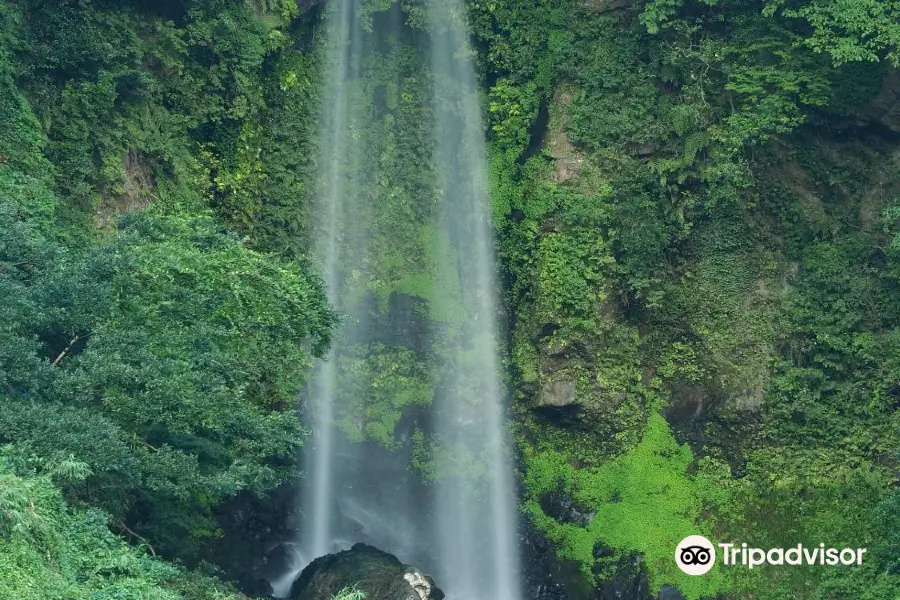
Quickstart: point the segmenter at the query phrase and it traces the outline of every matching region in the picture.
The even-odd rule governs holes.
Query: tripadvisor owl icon
[[[714,545],[705,537],[697,535],[692,535],[687,537],[679,543],[675,551],[675,560],[679,568],[685,573],[691,575],[702,575],[708,572],[714,566],[716,557]]]

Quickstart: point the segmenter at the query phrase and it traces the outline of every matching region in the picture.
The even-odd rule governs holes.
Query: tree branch
[[[79,336],[75,334],[75,336],[69,343],[66,347],[54,360],[51,365],[55,367],[66,355],[72,348],[75,343],[79,340]]]
[[[115,525],[128,534],[139,540],[144,543],[150,552],[153,557],[158,557],[154,549],[147,539],[140,535],[135,532],[126,526],[123,522],[113,518],[113,524]]]

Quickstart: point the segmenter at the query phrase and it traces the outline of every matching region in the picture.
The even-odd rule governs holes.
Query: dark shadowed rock
[[[324,0],[298,0],[297,4],[300,8],[301,14],[305,13],[320,5],[324,3]]]
[[[442,600],[445,594],[436,587],[434,580],[414,567],[402,563],[392,555],[365,544],[358,543],[349,550],[318,558],[305,568],[291,589],[290,600],[329,600],[344,588],[353,586],[366,593],[366,600]]]
[[[245,593],[253,597],[270,597],[274,594],[274,590],[271,584],[268,580],[261,578],[257,578],[257,579],[244,583],[241,587]]]
[[[900,70],[892,67],[887,67],[881,90],[876,95],[863,110],[863,117],[871,121],[875,121],[894,133],[900,133]]]
[[[685,600],[684,596],[675,588],[671,586],[663,586],[659,593],[658,600]]]
[[[644,3],[644,0],[583,0],[583,4],[589,8],[597,12],[604,13],[617,10],[628,9],[634,9],[642,7]]]

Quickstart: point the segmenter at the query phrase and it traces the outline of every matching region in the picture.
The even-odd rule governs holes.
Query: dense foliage
[[[900,3],[892,0],[469,0],[468,6],[483,84],[495,222],[509,318],[508,379],[524,472],[523,512],[595,589],[639,564],[654,591],[674,584],[687,596],[885,599],[900,595],[900,492],[896,491],[900,448],[900,177],[897,109]],[[321,216],[310,210],[322,148],[317,111],[329,85],[315,3],[289,0],[24,0],[0,4],[0,442],[0,598],[239,598],[214,579],[160,561],[153,553],[196,567],[223,558],[230,500],[261,497],[296,477],[294,454],[306,433],[293,408],[311,358],[326,349],[335,320],[305,255]],[[341,260],[354,268],[353,286],[338,292],[341,307],[364,307],[379,340],[359,339],[339,361],[352,402],[339,422],[346,435],[410,453],[413,469],[427,481],[435,476],[429,432],[415,426],[433,398],[442,343],[467,317],[452,294],[454,274],[435,264],[447,245],[431,217],[432,179],[427,32],[421,1],[370,0],[360,15],[366,55],[350,88],[356,107],[350,121],[364,164],[346,165],[353,226],[372,234],[371,260],[360,267],[348,232]],[[676,542],[691,533],[764,547],[826,543],[869,548],[860,569],[762,569],[736,577],[685,578],[669,559]]]
[[[627,557],[640,553],[654,591],[673,583],[690,599],[730,592],[769,598],[895,597],[900,589],[897,568],[885,552],[887,513],[895,516],[899,420],[897,406],[898,256],[893,246],[897,196],[896,132],[881,129],[876,95],[895,80],[896,2],[730,2],[726,1],[560,2],[474,3],[475,32],[483,43],[482,62],[489,84],[495,200],[502,255],[512,283],[508,301],[516,310],[512,347],[526,466],[526,509],[540,529],[598,585],[631,564]],[[865,567],[846,573],[814,569],[766,569],[737,579],[685,577],[671,565],[670,550],[686,535],[701,532],[716,540],[739,540],[765,547],[828,543],[880,549]]]
[[[66,504],[51,479],[62,477],[69,480],[82,479],[90,473],[85,464],[70,459],[51,465],[43,460],[40,466],[42,474],[36,474],[34,467],[13,453],[7,452],[0,467],[0,576],[0,598],[11,600],[88,598],[103,600],[131,598],[149,600],[182,600],[197,599],[238,600],[244,597],[216,580],[183,570],[151,557],[144,549],[131,547],[107,528],[107,515],[96,510],[74,510]]]
[[[105,527],[161,555],[194,565],[215,555],[223,531],[218,508],[240,494],[260,496],[297,477],[295,455],[306,433],[294,409],[307,367],[326,349],[335,318],[326,305],[324,289],[297,249],[267,244],[262,215],[252,217],[256,237],[244,240],[229,231],[248,228],[229,208],[239,199],[266,193],[264,179],[283,177],[273,188],[292,198],[304,171],[290,151],[258,170],[260,154],[249,147],[266,109],[263,86],[271,86],[281,102],[299,102],[303,62],[265,61],[288,43],[284,30],[297,12],[296,4],[188,3],[25,2],[0,6],[0,103],[4,124],[0,137],[0,286],[0,441],[35,469],[3,475],[11,512],[31,521],[10,524],[12,558],[4,564],[2,591],[16,598],[179,598],[180,571],[127,549]],[[200,581],[182,586],[184,597],[229,597]],[[77,479],[46,465],[78,465]],[[296,224],[302,211],[295,205],[287,208]]]

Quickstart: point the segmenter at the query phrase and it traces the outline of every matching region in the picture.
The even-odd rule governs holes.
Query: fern
[[[87,463],[77,460],[71,453],[68,458],[62,460],[55,464],[50,465],[47,472],[49,476],[71,481],[82,481],[93,474],[93,472]]]
[[[363,600],[367,597],[364,591],[358,589],[355,585],[351,587],[346,587],[339,591],[336,595],[332,596],[331,600]]]

